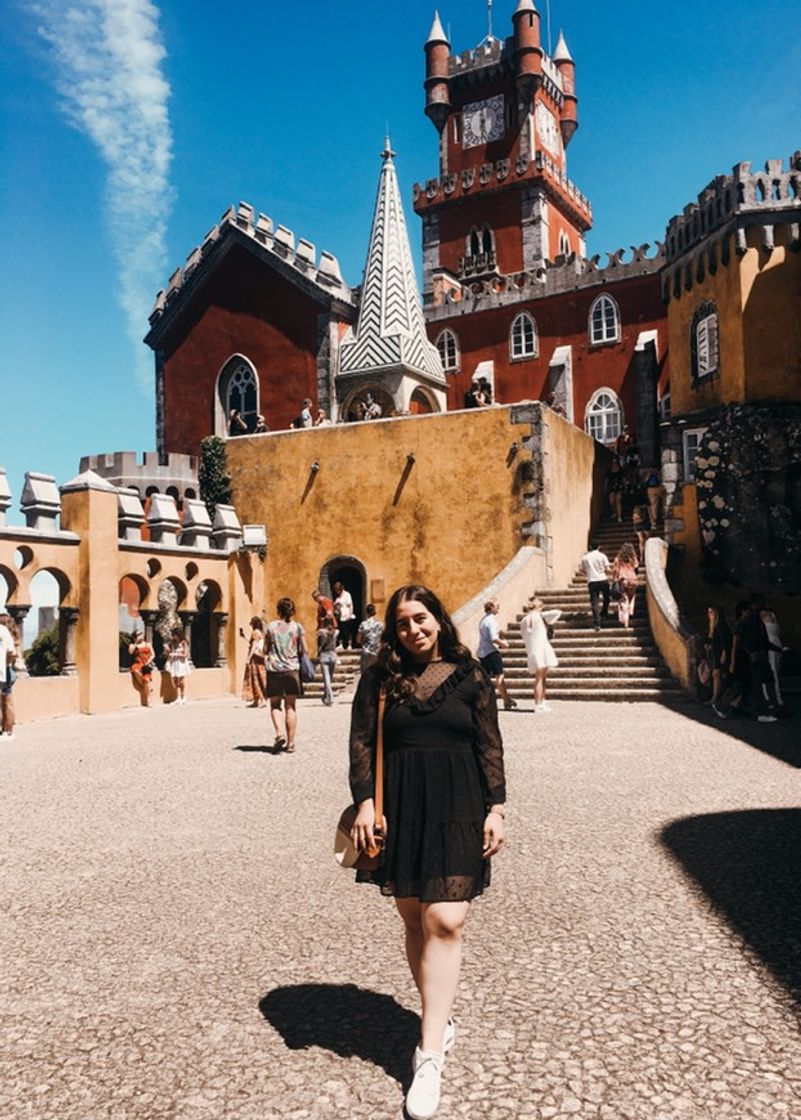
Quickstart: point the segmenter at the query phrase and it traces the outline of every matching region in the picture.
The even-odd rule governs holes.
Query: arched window
[[[233,410],[238,411],[246,426],[247,432],[252,432],[255,428],[258,412],[258,400],[259,394],[257,378],[253,366],[241,356],[236,356],[227,363],[220,374],[218,385],[218,393],[219,407],[222,413],[222,431],[218,428],[218,434],[243,434],[243,430],[238,425],[236,432],[231,429],[231,414]]]
[[[460,357],[458,339],[455,333],[451,330],[446,328],[441,331],[435,342],[442,361],[443,371],[451,373],[459,371]]]
[[[510,359],[519,360],[538,356],[538,338],[535,320],[526,312],[522,312],[514,319],[510,334]]]
[[[571,249],[569,239],[567,234],[563,229],[559,235],[559,250],[558,248],[559,255],[566,257],[571,254]]]
[[[585,414],[585,432],[600,443],[608,444],[614,441],[621,432],[623,419],[620,401],[614,392],[606,387],[595,392],[587,406]]]
[[[480,242],[477,230],[473,229],[469,236],[469,255],[476,258],[480,252]]]
[[[589,316],[589,342],[593,345],[619,341],[620,337],[620,315],[618,306],[611,296],[605,294],[596,298],[591,306]]]
[[[484,254],[490,256],[493,251],[493,243],[492,234],[489,226],[485,226],[482,233],[482,246]]]
[[[719,325],[716,305],[711,301],[704,301],[695,310],[691,326],[691,377],[694,386],[717,375],[719,371]]]

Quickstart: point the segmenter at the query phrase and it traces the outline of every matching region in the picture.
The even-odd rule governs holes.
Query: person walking
[[[275,733],[274,746],[289,753],[294,752],[297,726],[296,701],[301,692],[299,668],[299,660],[301,653],[306,651],[303,627],[293,619],[295,606],[291,598],[285,597],[278,600],[276,607],[277,618],[268,624],[265,639],[267,678],[266,694],[270,704],[270,713]],[[283,712],[283,730],[281,724],[282,708]]]
[[[768,656],[769,664],[773,678],[775,697],[780,708],[783,704],[780,681],[780,671],[782,655],[788,648],[782,644],[779,620],[774,610],[768,606],[764,606],[760,613],[760,617],[768,640],[769,647]]]
[[[19,650],[19,637],[16,625],[11,617],[6,611],[0,614],[0,737],[6,741],[14,739],[15,713],[12,691],[16,680],[16,670],[15,665]]]
[[[664,491],[663,490],[660,473],[657,469],[653,469],[649,474],[646,480],[646,489],[649,511],[650,528],[653,533],[656,529],[659,521]]]
[[[762,723],[775,722],[777,718],[773,712],[768,689],[774,684],[769,662],[770,643],[761,618],[761,612],[764,607],[764,600],[761,595],[756,594],[752,596],[734,627],[732,648],[734,658],[740,648],[748,658],[749,672],[748,702],[751,713]]]
[[[631,543],[624,543],[618,552],[612,566],[612,578],[618,582],[620,597],[618,601],[618,618],[621,625],[627,629],[630,625],[630,620],[633,615],[638,584],[637,578],[638,566],[636,551]]]
[[[171,636],[168,646],[167,662],[166,667],[171,677],[176,696],[176,702],[180,705],[186,705],[186,680],[190,672],[189,653],[189,645],[180,626],[171,630]]]
[[[406,1098],[407,1114],[414,1120],[426,1120],[437,1112],[445,1054],[454,1046],[456,1032],[452,1016],[462,958],[462,934],[472,901],[490,885],[490,860],[504,845],[505,791],[503,752],[493,684],[460,640],[454,624],[435,593],[421,584],[398,588],[388,602],[379,661],[361,677],[353,702],[350,738],[350,789],[358,809],[351,835],[358,849],[371,849],[377,824],[385,828],[384,855],[375,871],[357,871],[357,880],[378,886],[382,894],[392,896],[405,929],[406,957],[422,1003],[421,1037],[412,1059],[413,1079]],[[375,821],[374,759],[380,692],[386,692],[383,731],[385,821]]]
[[[534,674],[534,690],[535,714],[544,714],[552,710],[546,699],[546,681],[548,669],[557,667],[559,663],[548,636],[548,627],[558,620],[561,614],[559,609],[543,611],[544,603],[537,595],[532,595],[528,601],[526,612],[521,624],[521,631],[526,651],[528,670]]]
[[[517,709],[517,703],[510,695],[505,682],[503,661],[500,651],[509,648],[509,643],[501,637],[501,633],[496,617],[500,609],[500,605],[497,599],[489,599],[484,606],[485,613],[479,624],[479,639],[477,656],[484,669],[493,681],[503,701],[505,710]]]
[[[330,597],[323,595],[321,591],[316,589],[312,591],[311,596],[315,601],[317,609],[317,615],[316,619],[317,625],[318,630],[325,619],[328,615],[334,616],[334,610],[333,601]]]
[[[140,631],[134,636],[134,640],[129,646],[129,653],[132,659],[130,670],[133,682],[140,695],[140,704],[145,707],[151,707],[152,689],[152,676],[154,668],[153,658],[154,654],[152,647],[146,640],[144,632]]]
[[[595,631],[599,631],[601,627],[601,618],[608,617],[610,596],[608,576],[610,565],[608,558],[600,549],[596,542],[591,548],[581,559],[580,566],[586,577]]]
[[[357,632],[357,640],[360,647],[360,670],[362,674],[372,665],[376,663],[380,648],[383,631],[383,624],[376,617],[376,610],[375,605],[371,603],[365,609],[366,618],[359,624]]]
[[[618,458],[613,458],[605,480],[605,488],[613,517],[615,517],[618,523],[622,523],[623,501],[623,493],[625,486],[625,473]]]
[[[636,536],[640,563],[645,564],[645,546],[650,534],[649,529],[650,521],[648,504],[644,500],[644,494],[639,491],[635,493],[632,514],[632,528]]]
[[[337,662],[336,646],[338,639],[338,631],[333,617],[327,616],[322,625],[317,631],[316,635],[317,647],[317,659],[321,669],[324,687],[323,704],[327,706],[333,705],[334,697],[332,685],[333,677]]]
[[[335,581],[332,589],[334,594],[333,609],[342,643],[343,649],[349,649],[353,645],[357,626],[352,596],[344,587],[340,581]]]
[[[250,621],[250,632],[241,695],[243,701],[250,707],[256,708],[263,706],[266,692],[265,644],[264,625],[262,618],[258,616],[253,616]],[[244,637],[244,631],[240,630],[240,635]]]
[[[707,611],[708,632],[706,646],[712,681],[712,695],[709,703],[713,708],[718,704],[723,691],[725,678],[729,670],[729,653],[731,645],[731,634],[722,609],[716,606],[708,606]]]

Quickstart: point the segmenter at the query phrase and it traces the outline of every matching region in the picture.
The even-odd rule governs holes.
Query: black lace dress
[[[376,883],[387,896],[419,898],[423,902],[468,900],[480,894],[490,883],[490,861],[482,855],[482,835],[487,806],[505,802],[503,753],[493,683],[475,660],[459,665],[437,660],[420,667],[413,697],[399,701],[388,699],[384,716],[384,790],[387,839],[381,865],[375,872],[357,872],[357,881]],[[373,769],[380,674],[373,667],[362,676],[353,703],[350,746],[350,786],[355,804],[374,795]]]

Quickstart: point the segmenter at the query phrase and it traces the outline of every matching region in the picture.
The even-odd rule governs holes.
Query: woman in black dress
[[[433,1116],[438,1106],[442,1064],[456,1037],[451,1012],[457,988],[461,958],[461,937],[471,901],[490,884],[490,859],[504,843],[505,784],[502,747],[493,683],[460,640],[451,619],[436,596],[424,586],[414,585],[399,588],[389,600],[379,661],[362,675],[354,700],[350,744],[350,785],[358,812],[351,835],[358,848],[372,847],[375,823],[373,768],[379,690],[385,687],[387,699],[383,723],[386,844],[378,870],[357,873],[357,880],[377,884],[383,894],[392,896],[405,926],[407,960],[422,1003],[421,1041],[413,1057],[414,1080],[407,1096],[407,1113],[415,1120]]]

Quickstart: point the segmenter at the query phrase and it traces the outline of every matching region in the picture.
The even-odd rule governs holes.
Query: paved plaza
[[[392,904],[335,867],[329,855],[333,823],[346,798],[348,704],[302,704],[297,754],[272,755],[267,715],[226,700],[29,724],[0,753],[3,795],[2,1053],[0,1115],[5,1120],[381,1120],[400,1117],[418,1019]],[[501,715],[508,757],[510,841],[495,865],[493,886],[471,914],[457,1015],[459,1038],[447,1065],[441,1117],[621,1120],[698,1120],[801,1116],[801,964],[798,719],[765,726],[732,721],[712,725],[697,705],[564,703],[545,718],[523,711]]]

